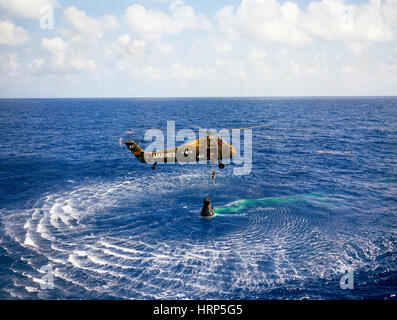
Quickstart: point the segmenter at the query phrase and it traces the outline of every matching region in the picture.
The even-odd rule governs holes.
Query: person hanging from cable
[[[211,172],[212,183],[215,185],[215,176],[216,174],[213,168]]]

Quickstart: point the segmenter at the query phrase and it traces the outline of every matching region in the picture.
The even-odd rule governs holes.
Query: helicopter
[[[184,163],[189,162],[208,161],[212,164],[218,162],[218,166],[220,169],[224,169],[225,165],[221,160],[232,158],[236,151],[234,147],[219,136],[211,135],[211,130],[208,130],[195,126],[201,129],[197,130],[188,130],[192,132],[204,132],[208,135],[190,141],[183,145],[158,151],[149,152],[145,152],[135,141],[130,138],[124,142],[127,147],[141,163],[154,163],[151,167],[153,171],[158,163],[174,163],[179,162]],[[262,125],[252,126],[243,128],[223,129],[220,131],[244,130],[269,126],[269,124]]]

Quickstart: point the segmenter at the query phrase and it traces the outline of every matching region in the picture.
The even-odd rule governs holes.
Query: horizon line
[[[287,95],[283,96],[273,95],[275,96],[270,95],[268,96],[134,96],[136,97],[128,96],[120,96],[86,97],[83,96],[79,97],[0,97],[0,100],[13,99],[183,99],[192,98],[196,99],[219,98],[283,98],[397,98],[397,95],[329,95],[316,95],[318,96],[310,95]]]

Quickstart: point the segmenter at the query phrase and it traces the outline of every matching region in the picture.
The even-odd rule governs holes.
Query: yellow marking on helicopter
[[[226,166],[222,163],[222,159],[227,159],[232,158],[236,151],[234,147],[219,136],[214,136],[208,135],[191,141],[183,145],[177,147],[151,152],[146,152],[132,139],[125,141],[125,144],[141,163],[155,163],[152,167],[153,170],[158,162],[166,163],[169,162],[194,162],[208,160],[212,163],[219,162],[218,167],[222,169]],[[267,124],[265,125],[261,125],[243,128],[229,129],[224,129],[220,131],[226,131],[257,128],[266,126],[270,126]]]

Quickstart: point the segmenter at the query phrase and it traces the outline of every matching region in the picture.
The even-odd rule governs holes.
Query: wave
[[[337,197],[318,193],[236,200],[215,208],[216,215],[224,218],[205,221],[198,219],[199,213],[192,215],[194,211],[181,208],[178,212],[167,210],[167,203],[158,202],[157,211],[146,209],[145,204],[184,191],[185,186],[180,186],[179,179],[188,180],[191,187],[200,186],[203,179],[208,179],[207,175],[197,172],[193,175],[180,175],[173,178],[166,174],[141,179],[131,178],[73,186],[68,190],[46,194],[36,202],[33,208],[22,213],[8,212],[4,216],[8,234],[30,253],[26,255],[26,267],[17,268],[14,276],[21,289],[9,294],[21,298],[43,294],[38,288],[39,270],[42,265],[49,262],[54,268],[55,282],[62,281],[54,290],[63,296],[74,296],[83,289],[86,297],[110,296],[118,298],[164,299],[181,298],[215,298],[250,297],[254,294],[263,297],[280,287],[296,291],[308,281],[334,280],[339,278],[341,268],[348,265],[358,268],[376,269],[378,265],[373,259],[386,251],[368,235],[334,234],[321,225],[324,218],[323,208],[330,210],[330,205]],[[390,241],[387,250],[393,250],[393,245]],[[15,220],[16,215],[20,217],[20,221]],[[310,205],[310,212],[305,210]]]

